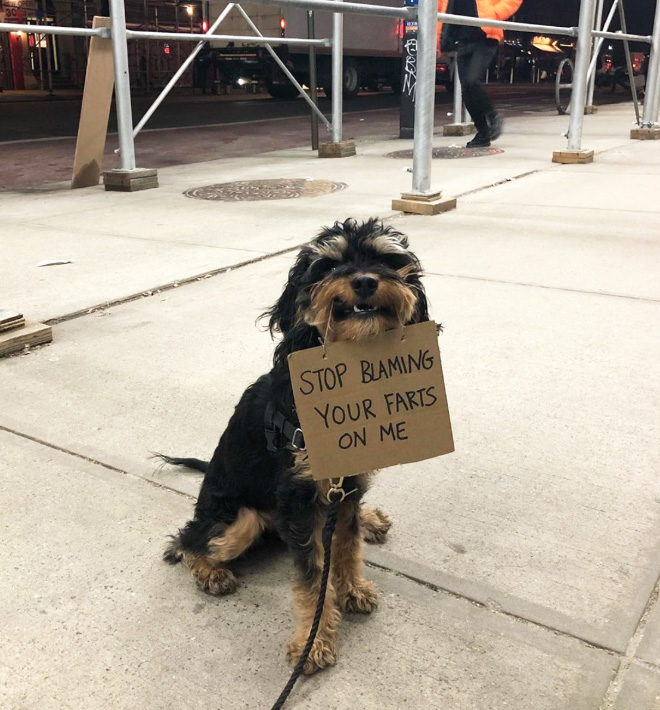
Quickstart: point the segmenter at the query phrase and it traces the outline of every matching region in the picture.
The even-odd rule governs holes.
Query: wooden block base
[[[9,331],[0,333],[0,357],[6,356],[23,350],[26,345],[32,346],[47,343],[52,341],[52,327],[39,323],[31,322],[27,322],[23,327]]]
[[[355,144],[351,141],[343,141],[339,142],[328,142],[319,144],[318,153],[318,158],[339,158],[355,156],[356,154]]]
[[[392,209],[408,213],[430,216],[442,213],[456,208],[457,202],[457,198],[442,198],[440,193],[435,193],[427,195],[420,195],[404,193],[400,199],[392,199]]]
[[[104,183],[106,191],[123,191],[130,192],[159,187],[156,169],[143,169],[137,168],[133,170],[123,170],[119,169],[103,172]]]
[[[454,124],[447,124],[443,126],[443,136],[463,136],[472,134],[475,130],[475,127],[473,123],[456,123]]]
[[[585,164],[593,162],[594,152],[593,150],[581,150],[577,151],[573,150],[561,150],[553,152],[552,162],[564,164]]]
[[[660,126],[651,126],[649,127],[638,127],[631,129],[630,136],[631,139],[642,140],[656,140],[660,139]]]
[[[6,309],[0,308],[0,332],[3,332],[17,329],[23,327],[25,324],[25,320],[22,314],[18,312]]]

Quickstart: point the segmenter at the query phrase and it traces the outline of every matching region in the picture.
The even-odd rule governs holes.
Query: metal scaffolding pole
[[[309,81],[310,97],[314,105],[318,107],[317,88],[317,75],[316,52],[315,48],[312,44],[309,49]],[[312,150],[318,150],[319,139],[318,124],[318,118],[313,110],[311,113],[311,144]],[[306,10],[307,20],[307,26],[308,38],[315,39],[315,22],[314,11]]]
[[[658,123],[658,115],[660,96],[660,0],[658,0],[656,6],[655,17],[653,31],[651,52],[649,64],[649,68],[646,85],[643,115],[642,120],[642,126],[648,128],[652,127]]]
[[[134,170],[136,166],[133,136],[132,114],[125,16],[124,0],[110,0],[110,13],[112,24],[112,45],[115,80],[115,95],[121,170]]]
[[[604,37],[597,37],[588,72],[588,76],[590,83],[590,92],[587,105],[591,105],[593,102],[593,88],[595,84],[596,69],[598,57],[604,40]],[[604,24],[602,26],[602,30],[607,31],[611,23],[618,6],[619,0],[613,0],[613,3]]]
[[[638,97],[634,74],[631,54],[628,40],[622,40],[624,45],[627,69],[634,106],[636,119],[636,123],[639,127],[641,123]],[[624,8],[622,0],[619,1],[619,11],[620,23],[624,36],[627,32],[626,20]]]
[[[594,18],[594,0],[581,0],[575,70],[572,93],[570,118],[568,134],[568,151],[580,151],[581,147],[582,133],[587,84],[587,75],[589,63],[592,32],[592,26]]]
[[[205,42],[200,41],[175,73],[168,83],[162,90],[151,106],[145,113],[133,131],[133,137],[137,136],[147,122],[189,66],[194,60],[204,46]],[[235,3],[229,3],[207,32],[208,35],[212,35],[217,28],[233,8]]]
[[[588,75],[588,85],[586,106],[593,106],[593,100],[594,96],[596,72],[591,70],[591,65],[589,66],[590,71]],[[595,22],[594,26],[596,30],[608,29],[603,26],[603,18],[604,0],[597,0],[597,4],[595,14]],[[601,38],[592,38],[593,47],[592,58],[592,64],[596,65],[601,45],[604,40]],[[614,0],[615,5],[618,0]]]
[[[413,152],[413,195],[426,195],[430,194],[432,155],[432,145],[434,122],[435,94],[437,20],[437,0],[419,0],[418,19],[419,24],[417,58],[418,66],[415,93],[415,132]]]
[[[303,88],[291,72],[269,44],[265,44],[265,48],[269,53],[281,70],[298,91],[300,95],[308,104],[312,110],[324,123],[329,130],[330,124],[318,107],[307,94]],[[236,6],[240,14],[256,36],[262,38],[263,36],[257,27],[239,3]],[[314,45],[310,45],[311,49]]]
[[[458,124],[464,122],[463,117],[464,112],[463,108],[462,89],[458,71],[458,64],[456,60],[454,64],[453,78],[454,84],[454,105],[453,109],[454,117],[454,123]]]
[[[332,61],[332,142],[337,143],[342,142],[343,82],[343,14],[336,12],[333,16]],[[335,2],[342,2],[342,0],[335,0]]]

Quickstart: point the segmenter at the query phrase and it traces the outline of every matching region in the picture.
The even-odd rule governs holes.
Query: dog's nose
[[[352,283],[352,286],[357,295],[361,297],[368,297],[374,294],[378,287],[378,280],[372,276],[367,275],[363,275],[355,278]]]

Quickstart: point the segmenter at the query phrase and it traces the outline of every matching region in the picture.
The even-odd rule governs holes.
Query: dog
[[[299,427],[287,361],[289,353],[318,346],[320,341],[356,340],[429,319],[427,299],[421,282],[422,268],[403,234],[373,218],[361,224],[350,219],[325,229],[299,252],[280,298],[265,314],[271,335],[282,334],[274,353],[273,368],[245,390],[210,461],[164,457],[165,462],[197,469],[205,473],[193,517],[172,539],[163,556],[168,564],[184,563],[201,589],[214,596],[234,592],[238,582],[227,564],[247,551],[267,531],[275,531],[287,545],[294,559],[297,575],[294,585],[295,631],[286,651],[289,661],[295,666],[306,643],[315,611],[320,585],[323,555],[321,533],[326,516],[328,480],[314,481],[305,451],[281,440],[269,448],[265,422],[269,410],[295,430]],[[382,543],[391,525],[388,515],[360,504],[374,473],[346,477],[343,487],[348,497],[340,504],[332,547],[332,573],[316,639],[303,670],[307,675],[335,663],[337,633],[342,611],[368,614],[378,605],[375,586],[363,577],[362,541]]]

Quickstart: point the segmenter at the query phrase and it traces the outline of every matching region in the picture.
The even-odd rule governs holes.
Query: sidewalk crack
[[[478,608],[513,620],[577,642],[589,648],[606,652],[614,657],[622,658],[622,653],[606,645],[591,641],[581,636],[573,634],[505,610],[499,607],[495,607],[469,596],[414,576],[399,571],[393,568],[365,559],[365,566],[385,571],[438,593],[442,593],[452,597],[466,602]],[[601,708],[598,710],[609,710],[609,708]]]
[[[660,596],[660,576],[659,576],[650,595],[634,632],[621,659],[620,665],[611,681],[599,708],[599,710],[612,710],[617,699],[623,687],[627,675],[641,643],[651,615],[654,610],[658,605],[658,601]]]

